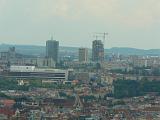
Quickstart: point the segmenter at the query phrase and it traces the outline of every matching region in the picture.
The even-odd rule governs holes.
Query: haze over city
[[[45,42],[53,33],[54,39],[59,41],[61,46],[91,47],[91,43],[94,39],[93,34],[95,32],[108,32],[109,34],[107,40],[105,44],[105,48],[118,47],[129,47],[147,49],[154,49],[159,48],[159,41],[160,37],[159,33],[160,29],[160,0],[132,0],[134,1],[126,0],[64,0],[11,0],[0,0],[0,43],[13,44],[41,45],[45,46]]]
[[[160,120],[160,38],[160,0],[0,0],[0,120]]]

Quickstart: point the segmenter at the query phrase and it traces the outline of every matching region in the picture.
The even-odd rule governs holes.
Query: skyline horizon
[[[31,46],[42,47],[46,47],[45,43],[44,45],[28,44],[18,44],[4,43],[0,43],[0,45],[5,45],[9,46],[7,45],[15,47],[13,46]],[[103,48],[106,49],[110,49],[117,48],[121,48],[124,49],[122,48],[126,49],[124,48],[132,49],[145,50],[160,50],[160,48],[154,48],[146,49],[142,48],[130,47],[123,46],[121,47],[114,46],[114,47],[105,48],[107,47]],[[59,47],[65,47],[78,48],[85,48],[92,49],[92,45],[91,47],[77,46],[65,45],[59,45]],[[58,41],[57,39],[56,41]]]

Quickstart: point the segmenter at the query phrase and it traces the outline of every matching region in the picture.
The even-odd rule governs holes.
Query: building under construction
[[[104,45],[102,41],[100,40],[94,40],[92,43],[92,61],[95,62],[103,62],[104,60]]]

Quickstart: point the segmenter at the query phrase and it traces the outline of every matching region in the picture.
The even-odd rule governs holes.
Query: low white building
[[[35,66],[10,66],[10,68],[8,72],[2,75],[8,76],[6,77],[22,78],[37,78],[48,79],[58,81],[67,81],[68,79],[68,74],[69,70],[56,69],[46,68],[47,69],[43,68],[44,69],[40,68],[36,68]]]

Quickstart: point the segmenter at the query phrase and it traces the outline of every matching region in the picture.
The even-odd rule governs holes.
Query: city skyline
[[[160,36],[158,31],[160,30],[160,15],[158,11],[160,10],[160,1],[156,0],[143,0],[139,1],[137,0],[133,1],[119,0],[83,0],[79,1],[69,0],[61,0],[57,1],[53,0],[48,0],[44,1],[42,0],[34,1],[30,0],[24,1],[16,0],[12,1],[6,0],[0,0],[0,43],[4,43],[35,45],[44,45],[45,41],[53,34],[54,38],[60,42],[61,46],[86,47],[91,49],[91,43],[94,39],[94,32],[108,32],[109,34],[107,37],[105,44],[105,48],[118,47],[126,47],[148,49],[158,49]]]

